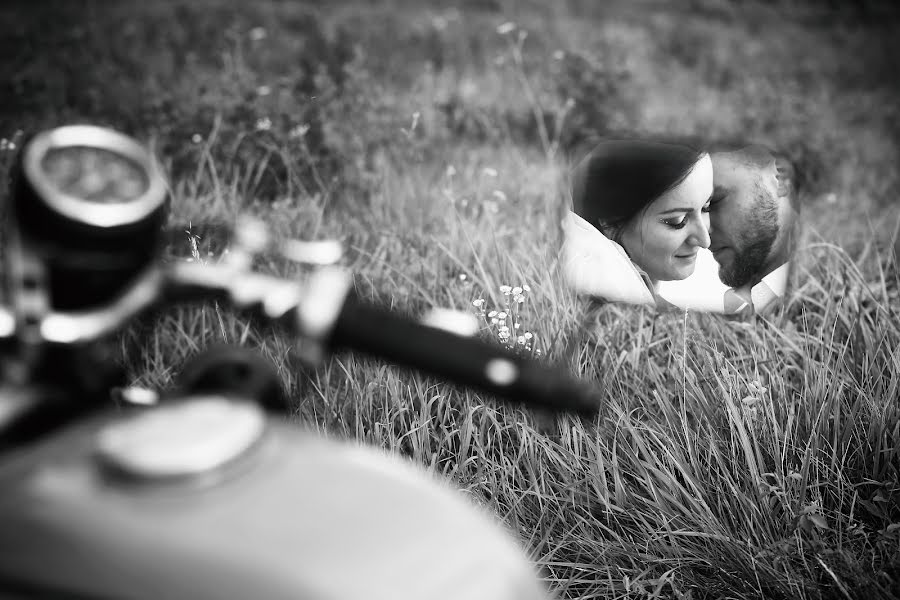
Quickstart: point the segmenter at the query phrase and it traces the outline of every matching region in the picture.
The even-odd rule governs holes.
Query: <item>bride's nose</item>
[[[693,223],[693,229],[690,234],[688,239],[688,243],[693,246],[698,246],[704,248],[708,248],[711,242],[710,239],[709,231],[704,223],[701,221]]]

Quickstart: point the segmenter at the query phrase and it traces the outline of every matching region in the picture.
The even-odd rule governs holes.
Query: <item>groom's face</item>
[[[766,263],[778,232],[777,193],[774,177],[767,177],[766,167],[753,164],[743,159],[740,151],[712,154],[714,190],[710,205],[710,249],[720,266],[719,275],[722,282],[733,287],[741,287],[757,277]]]

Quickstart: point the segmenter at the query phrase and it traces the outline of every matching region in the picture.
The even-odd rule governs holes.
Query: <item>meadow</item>
[[[172,198],[171,231],[194,231],[202,258],[222,241],[204,223],[230,223],[240,212],[259,216],[281,237],[342,240],[359,295],[412,314],[437,306],[469,311],[483,319],[483,337],[561,363],[602,392],[604,411],[594,421],[536,413],[373,360],[342,354],[310,372],[297,368],[290,339],[259,329],[227,310],[205,307],[176,309],[118,340],[130,376],[135,383],[167,387],[186,358],[221,340],[256,348],[276,364],[291,398],[291,418],[300,426],[386,448],[453,480],[463,492],[495,513],[521,540],[551,589],[562,598],[900,598],[900,214],[896,200],[900,187],[900,16],[885,3],[742,2],[721,0],[615,2],[479,0],[423,4],[408,0],[227,3],[223,1],[99,2],[7,2],[0,11],[0,169],[6,171],[23,134],[64,123],[86,121],[115,127],[149,143],[169,174]],[[791,299],[773,315],[738,322],[701,314],[662,314],[627,306],[591,307],[564,289],[555,262],[569,166],[591,144],[609,135],[658,135],[709,143],[762,142],[787,152],[802,174],[804,233],[798,246]],[[487,313],[506,309],[508,287],[525,287],[512,335],[503,335]],[[290,276],[302,270],[274,256],[262,267]]]

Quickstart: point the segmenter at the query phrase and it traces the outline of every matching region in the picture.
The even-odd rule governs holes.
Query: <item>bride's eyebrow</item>
[[[661,215],[665,215],[670,213],[685,212],[685,213],[690,212],[694,209],[693,208],[688,207],[684,208],[674,208],[668,209],[657,214]]]

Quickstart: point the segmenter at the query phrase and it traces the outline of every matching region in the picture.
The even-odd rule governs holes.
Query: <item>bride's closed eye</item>
[[[681,229],[686,225],[689,218],[689,213],[685,213],[679,217],[676,217],[665,219],[662,222],[669,227],[673,229]],[[708,201],[701,209],[701,213],[708,213],[710,209],[710,202]]]
[[[679,218],[672,218],[663,220],[664,224],[673,229],[682,229],[687,223],[687,216],[686,214]]]

